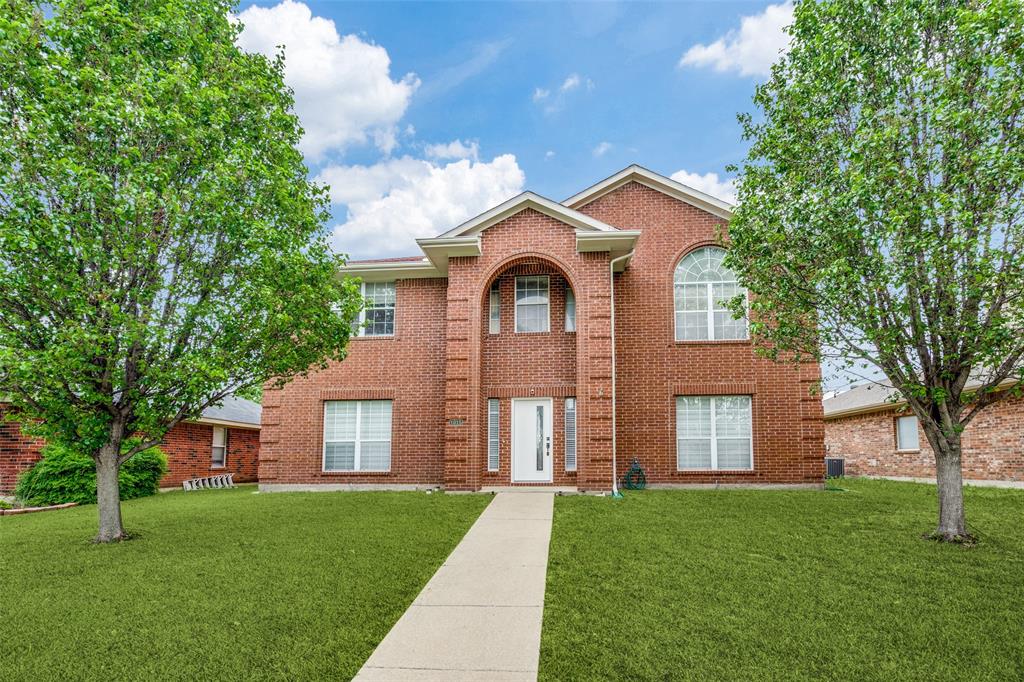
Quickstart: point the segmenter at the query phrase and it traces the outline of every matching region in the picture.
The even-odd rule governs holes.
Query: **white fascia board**
[[[567,199],[563,202],[565,206],[576,209],[599,198],[632,181],[643,185],[701,209],[716,216],[727,220],[731,218],[734,209],[734,205],[642,167],[634,164]]]
[[[480,238],[477,234],[450,238],[432,238],[416,239],[417,243],[424,252],[432,265],[442,276],[447,276],[448,270],[448,259],[452,257],[471,256],[478,256],[482,254]]]
[[[347,264],[340,269],[340,273],[357,277],[368,282],[394,281],[400,279],[443,277],[447,272],[443,274],[425,257],[420,261],[402,261],[358,263]]]
[[[213,419],[202,417],[193,421],[191,423],[219,426],[230,428],[253,430],[260,430],[260,425],[251,423],[239,422],[227,420]]]
[[[634,250],[637,238],[642,234],[639,230],[619,230],[613,233],[601,233],[577,231],[576,236],[577,251],[581,253],[592,252],[608,252],[611,260],[629,254]],[[613,265],[616,272],[621,272],[625,270],[632,258],[625,258]]]
[[[444,239],[478,233],[499,222],[523,210],[531,208],[580,230],[595,231],[616,231],[616,228],[551,200],[531,192],[524,192],[441,235],[437,239]]]

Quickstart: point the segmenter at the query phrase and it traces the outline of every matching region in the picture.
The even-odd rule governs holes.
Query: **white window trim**
[[[326,399],[323,404],[322,453],[322,461],[321,465],[323,473],[340,474],[387,473],[391,471],[390,463],[393,459],[393,451],[391,447],[393,443],[393,401],[387,400],[392,403],[392,422],[388,440],[390,453],[389,460],[389,467],[385,469],[360,469],[361,459],[361,447],[362,441],[360,437],[361,423],[361,410],[364,400],[341,400],[335,401]],[[356,434],[354,445],[353,469],[335,469],[327,470],[326,465],[326,447],[328,443],[326,436],[326,417],[327,405],[332,402],[354,402],[356,406],[356,420],[355,424]]]
[[[898,415],[894,420],[894,425],[896,445],[896,452],[911,453],[920,452],[920,444],[919,421],[915,415]],[[911,448],[903,448],[901,442],[899,424],[900,420],[910,418],[914,419],[915,430],[918,443],[917,447]]]
[[[515,277],[515,284],[513,292],[514,316],[514,333],[519,334],[537,334],[550,333],[551,325],[551,298],[550,275],[520,275]],[[547,322],[546,329],[541,331],[519,331],[518,326],[518,311],[519,305],[517,297],[519,279],[527,277],[541,277],[547,280],[547,294],[548,300],[546,305],[547,309]]]
[[[755,459],[753,425],[753,417],[752,412],[753,400],[752,396],[725,395],[721,396],[687,396],[675,396],[675,403],[678,403],[679,398],[688,397],[705,397],[711,399],[711,468],[684,468],[678,466],[679,458],[679,442],[687,440],[705,440],[705,438],[687,438],[679,436],[680,426],[678,418],[676,416],[676,442],[677,446],[676,453],[677,471],[686,472],[734,472],[755,471]],[[721,469],[717,467],[717,415],[715,403],[715,399],[720,397],[749,397],[748,412],[750,428],[750,466],[746,468],[727,468]]]
[[[228,444],[228,429],[225,427],[212,426],[212,433],[211,456],[211,468],[221,469],[227,467]],[[223,451],[222,461],[218,464],[214,459],[214,451],[220,447]],[[223,434],[223,445],[218,446],[216,443],[216,436],[219,429]]]
[[[750,341],[749,322],[749,292],[744,288],[744,306],[745,312],[742,318],[744,325],[744,336],[740,338],[719,339],[715,338],[714,312],[715,304],[713,289],[714,284],[738,284],[738,280],[721,280],[702,282],[682,282],[686,286],[692,286],[700,284],[707,284],[707,301],[706,320],[708,332],[708,339],[686,339],[680,337],[680,330],[677,320],[678,313],[682,312],[676,307],[675,294],[675,273],[685,258],[691,254],[703,249],[714,248],[705,246],[693,250],[685,254],[677,260],[673,275],[672,293],[673,299],[673,330],[675,341],[686,343],[699,343],[713,341]]]
[[[355,338],[393,338],[397,330],[397,287],[394,281],[380,283],[389,283],[395,288],[395,303],[393,307],[394,311],[393,330],[391,334],[368,334],[365,324],[366,320],[365,314],[366,310],[365,304],[360,310],[357,324],[358,332]],[[360,293],[365,302],[366,296],[366,284],[368,283],[364,281],[360,283]]]

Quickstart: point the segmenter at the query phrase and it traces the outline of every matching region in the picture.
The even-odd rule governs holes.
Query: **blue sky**
[[[558,201],[634,162],[728,199],[731,193],[724,167],[741,159],[745,149],[736,120],[737,112],[750,110],[754,87],[785,43],[781,29],[792,9],[786,4],[759,2],[630,3],[352,3],[283,1],[241,4],[239,13],[246,26],[239,43],[246,49],[268,53],[285,44],[286,78],[296,92],[297,111],[308,133],[302,146],[313,176],[332,184],[334,222],[329,227],[335,248],[356,258],[417,254],[414,238],[435,235],[527,188]]]

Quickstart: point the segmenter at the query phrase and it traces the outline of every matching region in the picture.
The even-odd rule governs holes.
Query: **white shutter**
[[[500,401],[497,399],[488,399],[488,471],[497,471],[499,468],[500,444]]]
[[[576,426],[576,398],[566,398],[565,403],[565,470],[574,472],[577,468],[577,449]]]

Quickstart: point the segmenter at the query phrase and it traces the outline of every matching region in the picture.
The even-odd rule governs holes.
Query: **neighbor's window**
[[[213,427],[211,465],[214,467],[224,467],[226,463],[227,433],[227,429],[222,427]]]
[[[565,332],[576,332],[576,301],[572,288],[567,283],[565,290]]]
[[[727,301],[739,294],[746,294],[746,289],[738,284],[736,275],[722,264],[726,251],[717,247],[704,247],[691,252],[681,260],[674,271],[675,340],[713,340],[748,339],[747,319],[733,319],[732,312],[727,307]]]
[[[500,399],[488,399],[488,471],[498,471],[500,462]]]
[[[677,466],[679,470],[721,470],[728,469],[747,470],[752,469],[752,425],[750,396],[678,396],[676,401],[677,453]]]
[[[489,294],[489,334],[500,334],[500,313],[501,309],[500,288],[500,283],[496,280],[492,285]]]
[[[516,278],[515,296],[516,332],[522,333],[541,332],[549,332],[549,276],[522,276]]]
[[[565,414],[564,418],[565,436],[565,470],[574,472],[577,468],[576,406],[576,401],[575,397],[565,398]]]
[[[394,282],[362,282],[362,293],[365,300],[365,305],[357,322],[359,336],[390,336],[394,334],[395,311],[396,298]]]
[[[919,450],[918,424],[918,420],[916,416],[911,415],[896,418],[896,437],[898,450],[915,451]]]
[[[324,442],[323,471],[389,471],[391,461],[391,432],[392,400],[364,400],[360,401],[326,401],[324,405]]]

